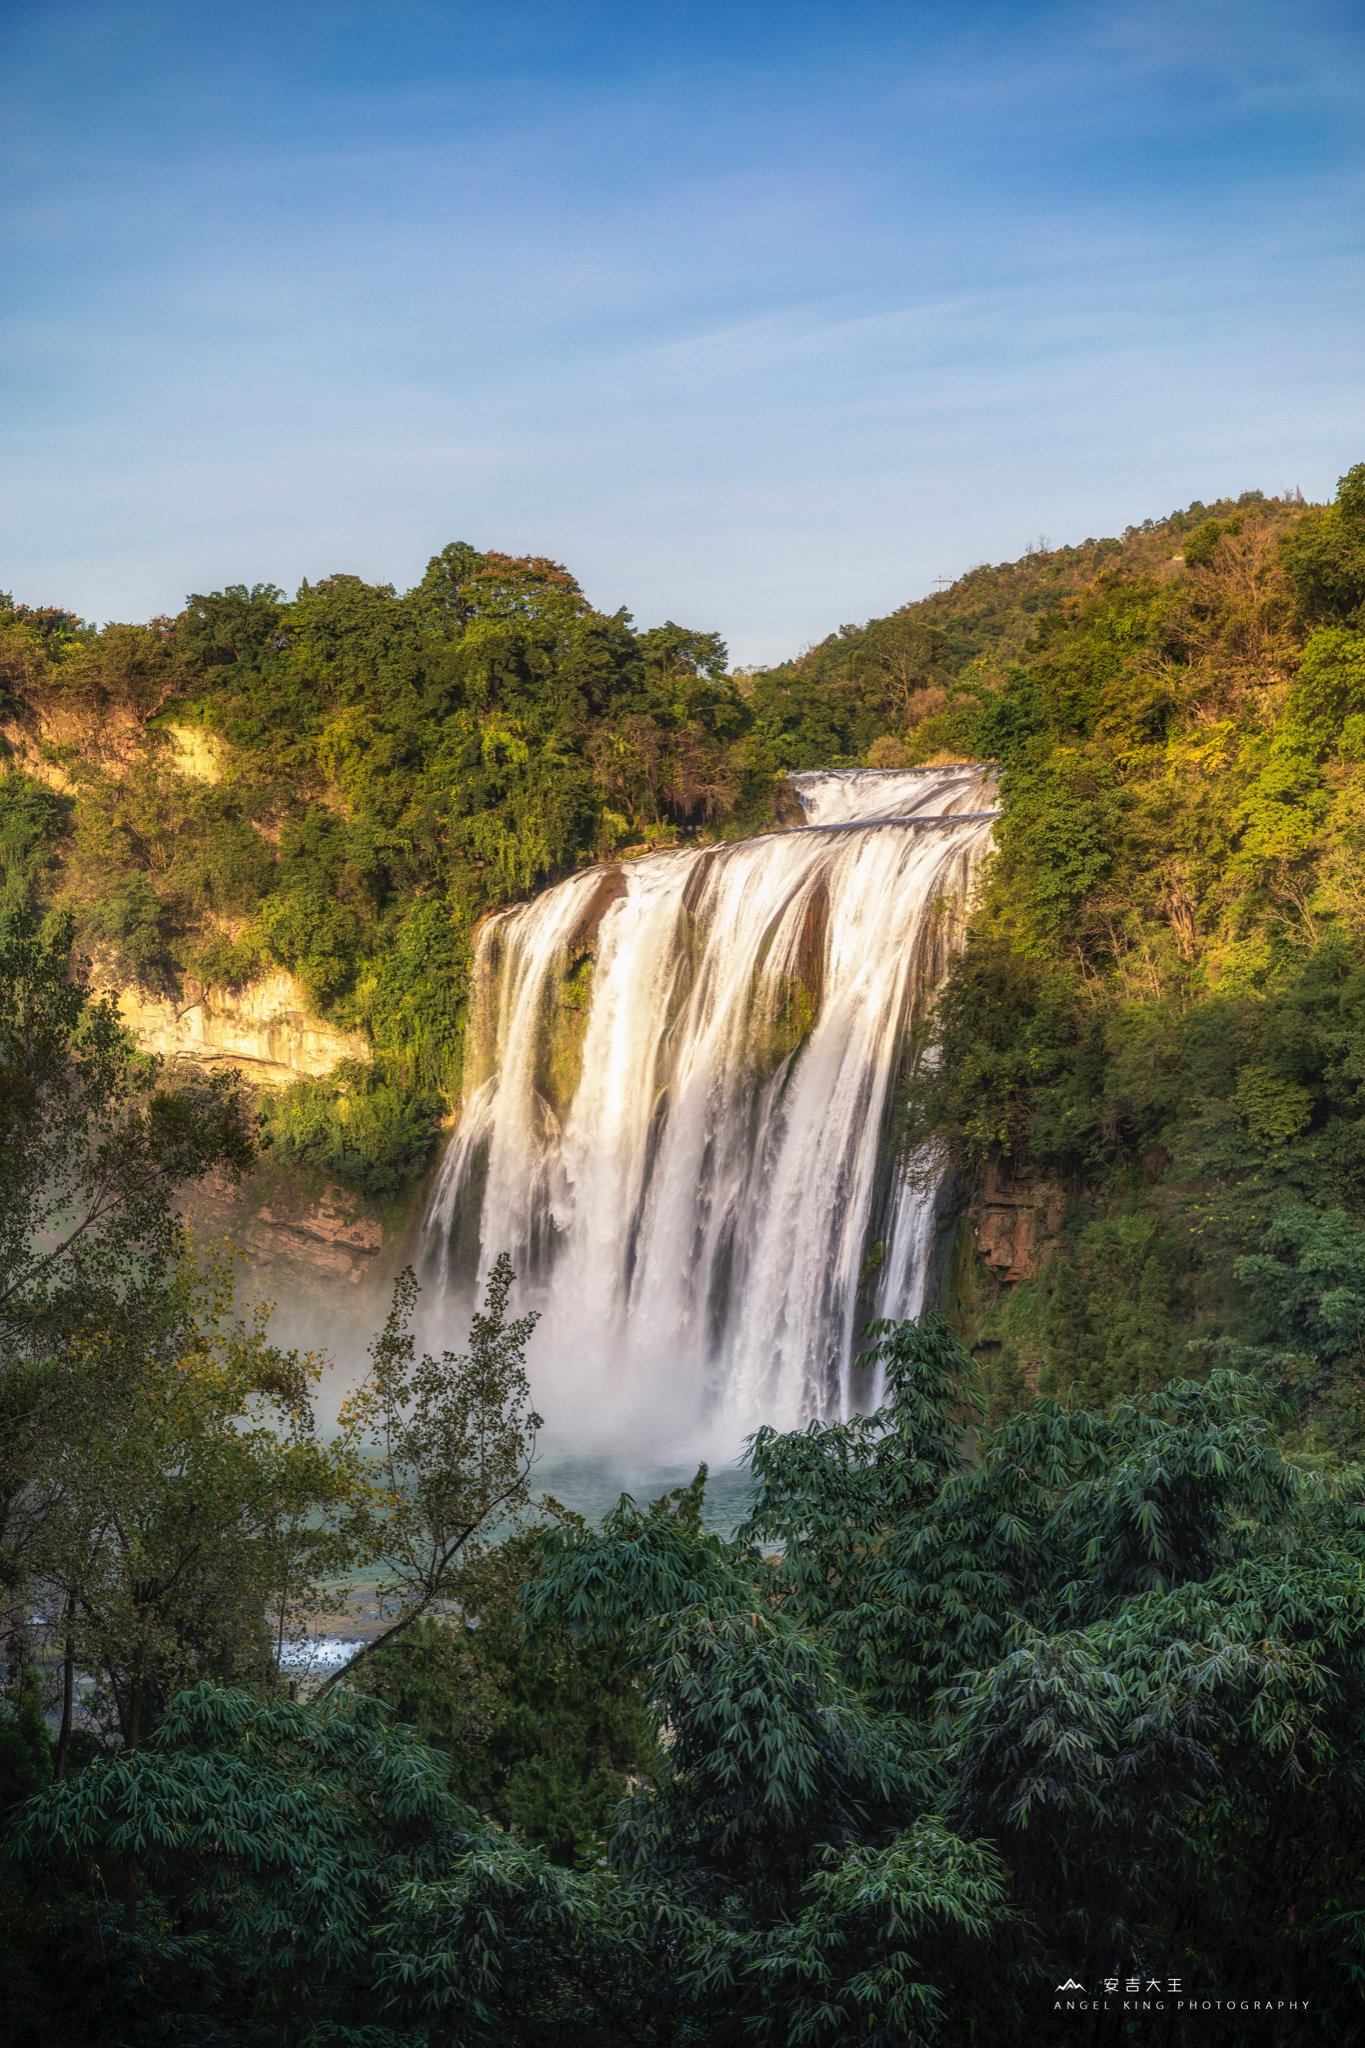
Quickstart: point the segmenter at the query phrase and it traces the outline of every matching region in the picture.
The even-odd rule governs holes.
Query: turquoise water
[[[697,1466],[665,1463],[634,1465],[626,1460],[586,1457],[547,1456],[537,1461],[531,1479],[533,1505],[547,1494],[596,1526],[626,1492],[643,1506],[693,1479]],[[287,1653],[285,1662],[316,1675],[353,1650],[356,1641],[374,1633],[380,1625],[373,1573],[361,1572],[350,1582],[353,1624],[310,1634],[305,1645]],[[752,1479],[746,1470],[729,1463],[709,1470],[703,1509],[704,1527],[727,1538],[747,1515],[753,1491]]]
[[[531,1481],[534,1495],[548,1494],[596,1526],[624,1492],[643,1505],[676,1488],[687,1485],[695,1475],[696,1466],[654,1464],[635,1468],[623,1461],[586,1457],[571,1458],[548,1456],[537,1462]],[[752,1480],[747,1470],[731,1465],[709,1469],[703,1508],[704,1527],[728,1537],[747,1514],[752,1494]]]

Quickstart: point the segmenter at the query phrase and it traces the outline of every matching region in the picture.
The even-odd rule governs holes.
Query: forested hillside
[[[480,910],[627,843],[652,844],[681,831],[760,820],[769,802],[761,733],[745,755],[733,743],[753,725],[716,636],[666,626],[644,634],[592,610],[568,573],[548,562],[446,549],[407,595],[338,575],[286,601],[270,586],[192,597],[178,618],[93,630],[63,612],[9,608],[2,638],[10,767],[0,787],[7,898],[70,911],[104,979],[161,993],[246,984],[273,967],[292,972],[315,1011],[366,1034],[376,1058],[324,1087],[304,1080],[278,1109],[270,1132],[277,1145],[380,1193],[422,1167],[439,1113],[457,1091],[468,935]]]
[[[1103,1402],[1204,1363],[1273,1359],[1288,1376],[1311,1447],[1357,1447],[1365,1415],[1361,1344],[1365,1306],[1365,920],[1361,887],[1365,785],[1365,467],[1349,472],[1333,508],[1308,511],[1256,500],[1138,534],[1083,566],[1053,555],[1034,574],[1051,601],[995,672],[966,671],[913,733],[912,752],[946,746],[1002,762],[1002,812],[987,886],[937,1022],[942,1059],[910,1094],[907,1128],[948,1148],[982,1212],[1015,1203],[1016,1284],[1001,1295],[971,1259],[959,1261],[956,1310],[988,1362],[997,1400],[1012,1405],[1035,1386]]]

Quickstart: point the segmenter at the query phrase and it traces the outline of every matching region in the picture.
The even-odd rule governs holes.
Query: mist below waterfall
[[[518,1302],[542,1311],[530,1362],[551,1446],[649,1459],[690,1450],[726,1454],[762,1421],[783,1427],[865,1406],[876,1395],[853,1359],[866,1320],[917,1313],[931,1272],[934,1230],[934,1177],[899,1154],[893,1126],[897,1083],[916,1054],[917,1028],[958,944],[974,870],[989,842],[993,785],[988,770],[958,767],[793,774],[806,825],[737,843],[666,851],[587,871],[483,922],[477,937],[462,1111],[426,1217],[428,1334],[458,1346],[479,1278],[504,1249],[519,1273]]]

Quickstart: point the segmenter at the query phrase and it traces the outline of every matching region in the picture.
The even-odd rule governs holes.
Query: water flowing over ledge
[[[724,846],[674,850],[587,871],[483,922],[477,941],[463,1108],[427,1217],[428,1277],[444,1329],[458,1329],[479,1275],[506,1249],[543,1320],[531,1354],[537,1398],[558,1441],[733,1445],[761,1421],[784,1427],[867,1404],[851,1357],[869,1316],[915,1314],[922,1302],[932,1248],[934,1195],[889,1143],[895,1092],[922,1016],[958,944],[973,873],[989,843],[993,779],[987,767],[794,773],[806,826]]]

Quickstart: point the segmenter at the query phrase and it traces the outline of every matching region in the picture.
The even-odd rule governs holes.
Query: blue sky
[[[723,631],[737,660],[769,660],[1038,539],[1078,540],[1219,492],[1294,486],[1321,497],[1365,450],[1365,14],[1354,0],[1181,0],[1181,4],[801,4],[330,4],[23,5],[1,8],[0,586],[104,620],[178,609],[187,590],[349,571],[406,587],[450,539],[566,560],[597,604]]]

